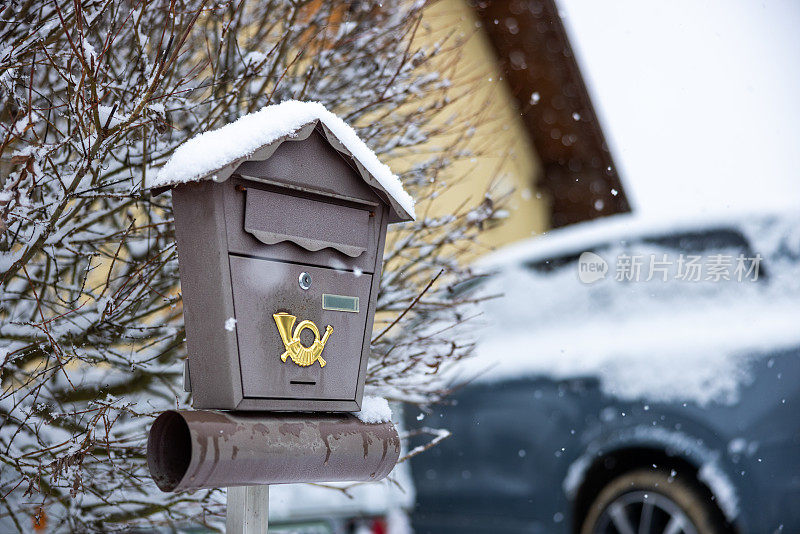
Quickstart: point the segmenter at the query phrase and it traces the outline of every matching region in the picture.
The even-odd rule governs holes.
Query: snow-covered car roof
[[[502,248],[480,259],[476,265],[482,269],[492,270],[525,262],[530,262],[582,252],[603,245],[630,241],[645,237],[726,228],[743,230],[746,223],[762,218],[777,218],[785,216],[779,213],[752,213],[734,217],[730,215],[684,217],[673,219],[651,219],[631,214],[621,214],[588,221],[549,231],[537,236],[517,242]]]
[[[218,129],[202,133],[183,143],[154,177],[146,183],[147,188],[165,188],[183,183],[208,179],[224,182],[244,161],[260,161],[269,158],[285,140],[304,140],[319,126],[332,147],[353,160],[362,178],[368,185],[384,193],[395,212],[392,221],[406,221],[415,219],[413,198],[405,191],[400,180],[358,136],[352,128],[318,102],[304,102],[291,100],[265,107]]]
[[[453,375],[457,381],[493,382],[524,377],[556,378],[597,377],[604,392],[625,399],[734,403],[738,398],[739,387],[751,379],[750,364],[756,358],[800,347],[800,305],[796,295],[800,295],[800,216],[789,213],[750,213],[737,216],[703,217],[673,221],[646,221],[630,215],[606,218],[554,231],[544,236],[502,249],[480,264],[479,269],[492,272],[473,286],[474,296],[492,297],[480,304],[480,313],[469,329],[476,342],[475,355],[459,363]],[[670,280],[648,279],[646,271],[641,280],[618,280],[613,255],[618,254],[620,241],[632,245],[651,237],[712,232],[737,231],[751,249],[746,255],[759,255],[769,264],[770,280],[760,274],[758,278],[682,281],[671,275]],[[578,275],[579,253],[595,249],[609,264],[609,274],[598,281],[583,282]],[[678,255],[686,252],[656,240],[637,252],[659,258],[664,254],[674,263]],[[533,266],[545,260],[569,257],[571,262],[558,269],[538,269]],[[728,250],[715,241],[706,254],[712,255]]]

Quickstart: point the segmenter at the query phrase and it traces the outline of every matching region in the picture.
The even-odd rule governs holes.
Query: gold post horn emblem
[[[333,326],[328,325],[324,335],[320,340],[320,334],[318,328],[312,321],[306,320],[299,323],[292,334],[292,330],[296,317],[287,313],[281,312],[273,315],[279,333],[286,350],[280,357],[284,363],[289,357],[297,365],[305,367],[309,366],[318,360],[322,368],[327,362],[320,356],[333,330]],[[307,347],[300,342],[300,333],[307,328],[313,332],[315,339],[311,346]]]

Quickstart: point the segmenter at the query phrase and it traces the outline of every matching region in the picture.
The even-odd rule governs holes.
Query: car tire
[[[612,480],[601,489],[589,508],[580,530],[580,534],[638,534],[642,532],[673,534],[724,534],[728,532],[722,514],[699,484],[691,478],[659,470],[646,470],[642,469],[623,474]]]

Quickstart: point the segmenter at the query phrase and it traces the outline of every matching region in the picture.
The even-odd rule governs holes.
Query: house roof
[[[414,200],[404,189],[399,179],[358,136],[352,128],[318,102],[302,102],[293,100],[265,107],[218,129],[202,133],[183,143],[155,176],[147,181],[147,188],[163,188],[189,182],[210,179],[217,181],[225,181],[243,161],[261,161],[269,158],[283,141],[305,139],[319,126],[332,147],[352,160],[363,180],[374,189],[381,191],[393,209],[395,221],[406,221],[415,219]]]
[[[529,0],[525,2],[512,2],[504,0],[483,0],[475,4],[475,10],[490,41],[497,54],[503,75],[516,101],[519,112],[542,164],[542,174],[538,185],[549,197],[552,207],[551,225],[558,227],[613,214],[632,211],[608,146],[554,0]]]

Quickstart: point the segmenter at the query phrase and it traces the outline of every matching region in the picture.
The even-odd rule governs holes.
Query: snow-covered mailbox
[[[149,186],[157,190],[171,187],[188,351],[188,378],[195,408],[286,411],[357,411],[361,404],[387,224],[413,219],[413,202],[396,177],[357,136],[351,128],[319,104],[292,101],[268,107],[221,128],[196,137],[181,146]]]

